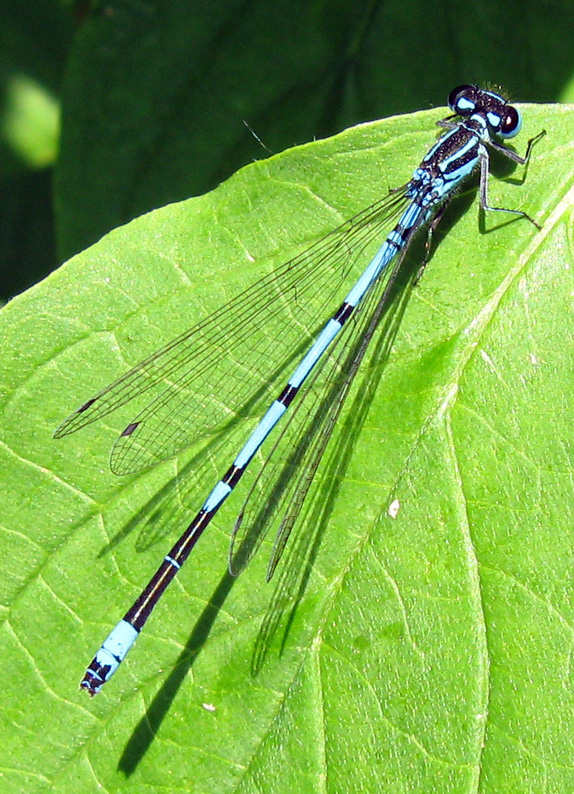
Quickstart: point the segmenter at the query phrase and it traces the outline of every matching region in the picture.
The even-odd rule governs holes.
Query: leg
[[[533,147],[540,139],[546,135],[546,130],[542,130],[538,135],[528,141],[526,152],[524,157],[522,157],[512,150],[503,145],[491,140],[488,144],[498,151],[508,158],[521,165],[527,165],[530,159],[531,151]]]
[[[504,212],[514,214],[525,218],[531,222],[538,230],[542,227],[524,211],[506,208],[490,206],[488,202],[489,157],[486,150],[480,156],[480,203],[483,210]],[[526,156],[523,158],[507,149],[501,145],[496,145],[493,147],[510,157],[509,158],[523,164],[527,162],[530,155],[530,151],[534,142],[540,138],[543,133],[530,141],[527,150]]]
[[[447,117],[436,122],[437,126],[449,130],[453,129],[458,126],[458,123],[453,120],[459,117],[455,113],[454,115]]]
[[[425,252],[424,257],[413,279],[413,286],[417,286],[421,278],[430,258],[432,243],[432,239],[434,232],[441,220],[449,201],[446,201],[443,205],[442,204],[433,218],[428,227],[427,236],[425,243]]]

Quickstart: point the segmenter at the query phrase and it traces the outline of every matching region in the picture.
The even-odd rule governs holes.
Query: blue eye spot
[[[492,112],[488,112],[486,115],[488,123],[492,128],[497,130],[501,125],[501,118],[499,114]]]
[[[465,97],[460,97],[456,105],[456,109],[459,111],[463,111],[466,113],[472,111],[476,108],[476,104],[472,101]]]

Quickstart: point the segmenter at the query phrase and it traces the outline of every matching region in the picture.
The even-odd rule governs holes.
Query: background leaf
[[[573,101],[572,63],[574,7],[563,0],[515,5],[483,0],[456,3],[392,0],[380,4],[367,0],[253,2],[189,0],[42,0],[32,3],[4,0],[0,11],[0,299],[16,295],[56,265],[142,212],[210,190],[243,165],[299,143],[330,135],[354,123],[443,104],[451,89],[460,83],[497,81],[522,102]],[[30,84],[51,104],[45,117],[37,113],[19,114],[19,140],[5,134],[13,119],[15,87]],[[52,208],[52,160],[21,159],[21,140],[40,142],[43,156],[57,147],[57,127],[48,124],[63,103],[62,140],[56,174],[56,200]]]
[[[46,275],[57,263],[52,202],[52,184],[50,167],[56,158],[59,129],[59,94],[61,77],[71,39],[71,22],[65,10],[53,0],[39,0],[33,3],[23,3],[18,0],[4,0],[0,6],[0,300],[20,292]]]
[[[306,0],[245,3],[234,0],[223,2],[127,0],[97,4],[76,39],[66,77],[62,147],[56,182],[59,248],[62,259],[79,252],[114,227],[153,208],[208,191],[246,163],[269,155],[250,132],[251,128],[271,152],[334,133],[359,122],[442,104],[452,88],[461,83],[498,80],[521,101],[551,101],[560,98],[572,74],[571,58],[574,10],[570,3],[532,5],[513,10],[497,2],[478,0],[462,5],[396,0],[382,4],[371,0],[310,3]],[[548,47],[552,52],[552,68],[548,64]]]
[[[235,582],[225,574],[228,536],[241,495],[228,502],[146,628],[124,668],[93,702],[76,689],[83,670],[111,625],[125,610],[234,453],[246,429],[241,425],[138,477],[116,479],[106,469],[107,449],[131,415],[129,409],[74,437],[56,443],[50,436],[61,419],[100,386],[276,265],[406,178],[437,135],[433,123],[445,110],[389,119],[252,164],[207,196],[168,206],[118,229],[3,310],[2,414],[3,544],[0,708],[3,716],[3,791],[270,791],[571,791],[573,708],[570,658],[572,611],[572,275],[572,107],[525,108],[526,128],[519,147],[544,126],[549,134],[537,147],[525,184],[519,185],[520,171],[490,183],[493,204],[523,208],[545,223],[540,233],[523,220],[501,225],[489,216],[481,234],[472,190],[460,196],[441,229],[448,230],[407,307],[385,368],[373,357],[342,421],[335,456],[325,463],[320,495],[307,525],[313,546],[305,552],[303,535],[295,538],[285,572],[309,560],[295,612],[282,598],[298,595],[298,580],[264,587],[265,549]]]

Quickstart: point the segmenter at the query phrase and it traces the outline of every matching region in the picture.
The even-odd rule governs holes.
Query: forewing
[[[237,416],[238,410],[252,411],[285,374],[286,367],[310,345],[319,326],[332,312],[348,288],[348,276],[358,263],[366,262],[372,248],[384,239],[383,232],[405,205],[404,189],[387,196],[342,225],[315,244],[281,266],[197,325],[152,355],[104,389],[65,420],[55,433],[56,437],[67,435],[95,421],[160,383],[166,386],[123,431],[112,450],[111,465],[114,472],[124,474],[140,470],[172,455],[202,435]]]

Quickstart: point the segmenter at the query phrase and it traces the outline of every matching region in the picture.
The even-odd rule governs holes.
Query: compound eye
[[[448,105],[456,114],[463,116],[469,116],[476,109],[476,104],[472,96],[475,90],[475,87],[470,85],[461,85],[456,88],[449,94],[448,101]]]
[[[522,121],[520,113],[513,106],[507,106],[505,110],[505,115],[500,127],[499,134],[505,138],[511,138],[518,134],[522,125]]]

